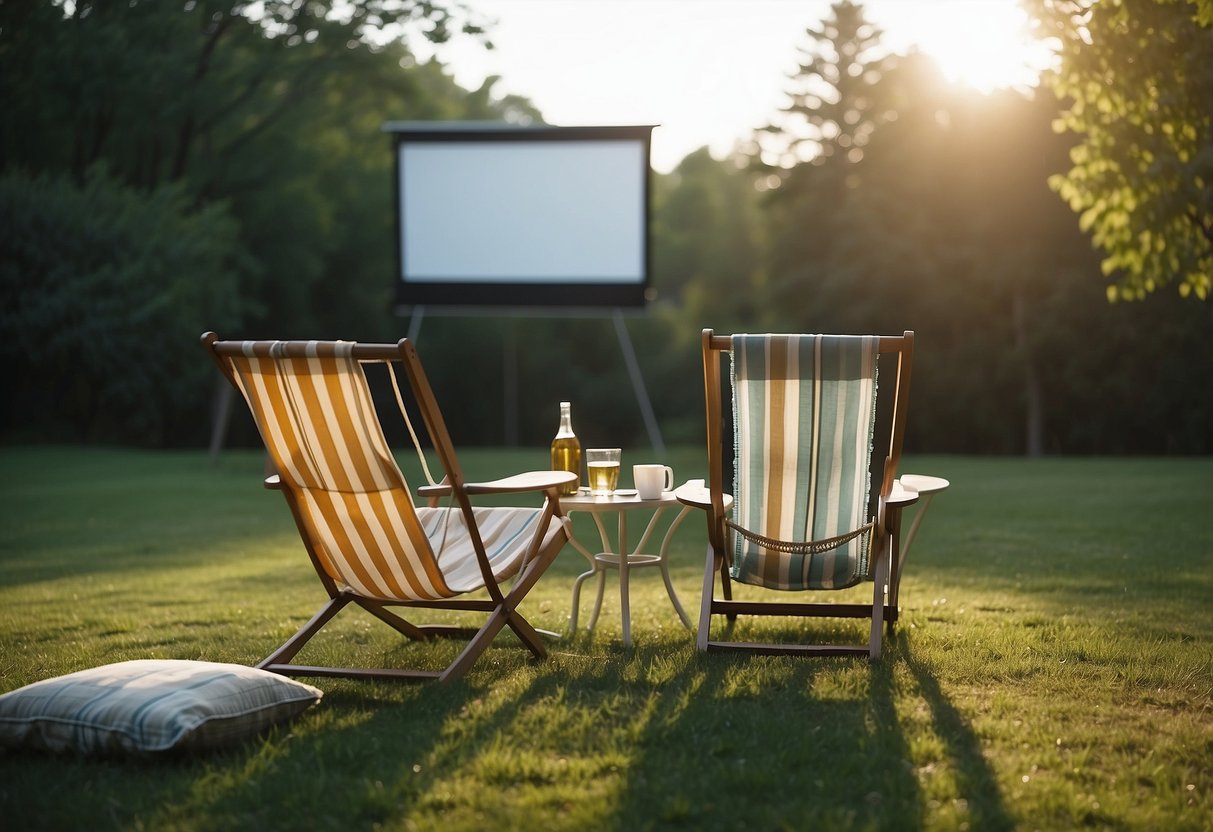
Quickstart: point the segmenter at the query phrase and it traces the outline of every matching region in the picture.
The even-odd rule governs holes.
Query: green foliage
[[[1213,333],[1198,303],[1188,310],[1155,295],[1129,312],[1107,305],[1096,257],[1045,179],[1068,167],[1073,136],[1053,134],[1054,102],[1005,94],[980,99],[947,87],[922,55],[888,56],[859,4],[841,1],[812,29],[789,89],[789,104],[748,157],[717,160],[701,149],[670,175],[654,176],[653,275],[657,301],[626,323],[666,441],[701,441],[698,335],[702,328],[919,332],[919,370],[912,399],[911,448],[987,452],[1209,452],[1213,401]],[[106,276],[81,333],[56,331],[52,316],[27,316],[25,296],[2,317],[9,342],[50,331],[53,343],[121,343],[130,310],[155,309],[174,344],[192,345],[203,328],[231,337],[397,339],[407,326],[390,309],[395,252],[390,140],[379,129],[388,120],[469,119],[538,123],[542,117],[526,99],[493,95],[496,78],[464,91],[437,62],[418,64],[407,43],[383,36],[383,25],[403,22],[407,36],[441,39],[458,28],[479,31],[479,22],[458,2],[326,2],[51,3],[26,0],[0,4],[0,176],[56,217],[54,226],[32,230],[19,218],[1,233],[15,251],[40,246],[36,268],[45,274]],[[460,443],[544,442],[554,429],[556,401],[570,398],[587,442],[645,442],[645,431],[611,318],[560,320],[429,317],[421,328],[421,350]],[[32,364],[34,352],[12,347],[1,429],[7,439],[63,435],[66,416],[73,434],[179,444],[206,437],[209,427],[207,361],[186,348],[148,356],[151,395],[105,393],[91,383],[66,394],[73,374]],[[122,211],[159,205],[147,241],[85,250],[82,223],[129,241],[133,221],[63,206],[87,203],[93,191],[113,191]],[[123,266],[131,250],[159,250],[170,235],[157,222],[189,225],[190,252],[162,256],[179,274],[156,274],[151,255]],[[1143,237],[1152,252],[1142,263],[1188,262],[1171,231],[1156,227]],[[1179,107],[1208,68],[1199,63],[1178,84],[1160,86],[1160,104]],[[1125,46],[1125,71],[1152,72],[1161,55]],[[1162,165],[1155,208],[1183,205],[1190,188],[1164,189]],[[1089,213],[1090,230],[1101,234],[1106,218],[1131,216],[1123,204]],[[84,297],[65,281],[36,289],[29,298]],[[250,425],[239,419],[229,442],[257,442]],[[206,288],[167,290],[199,272]],[[51,372],[60,388],[42,395],[36,381]],[[1191,27],[1174,35],[1177,54],[1186,46]],[[192,309],[165,312],[184,296]],[[1190,170],[1208,155],[1194,149]]]
[[[37,294],[91,304],[86,327],[57,334],[56,342],[126,344],[134,311],[141,309],[140,338],[154,325],[171,326],[153,341],[192,345],[192,352],[147,350],[139,370],[151,379],[119,396],[94,383],[113,366],[99,367],[67,398],[51,394],[8,406],[4,427],[19,436],[52,433],[65,413],[83,435],[144,442],[191,443],[206,435],[213,371],[195,344],[199,333],[212,328],[227,337],[399,338],[390,303],[395,261],[390,140],[380,131],[384,121],[402,119],[540,119],[525,98],[494,98],[492,78],[476,91],[462,90],[437,63],[418,64],[403,42],[379,36],[386,26],[403,25],[409,36],[441,40],[457,29],[477,33],[481,26],[462,3],[382,0],[244,3],[201,0],[187,3],[21,2],[0,4],[0,173],[27,198],[39,202],[43,225],[33,229],[21,220],[3,229],[11,245],[36,249],[37,274],[76,275],[38,288]],[[13,309],[2,330],[9,342],[63,322]],[[11,349],[17,379],[37,392],[32,380],[64,365],[65,346],[53,365],[35,365],[26,349]],[[83,222],[103,229],[96,236],[123,242],[93,246],[87,254],[46,242],[80,237]],[[189,227],[165,254],[176,223]],[[131,384],[129,367],[107,385]],[[84,274],[104,274],[77,292]]]
[[[1060,43],[1060,67],[1051,77],[1052,87],[1065,105],[1057,126],[1082,138],[1072,153],[1069,172],[1052,176],[1049,183],[1080,218],[1079,226],[1103,253],[1102,273],[1115,281],[1107,289],[1108,299],[1140,299],[1156,289],[1174,284],[1182,295],[1207,300],[1213,290],[1213,115],[1208,104],[1213,98],[1213,6],[1205,0],[1039,0],[1035,5],[1047,33]]]
[[[117,3],[80,1],[67,3],[6,3],[0,12],[0,93],[8,105],[0,120],[0,159],[32,169],[70,169],[78,179],[92,163],[105,159],[116,177],[137,186],[152,187],[163,181],[189,179],[192,191],[211,198],[231,185],[229,165],[248,167],[248,145],[284,118],[317,104],[317,86],[333,74],[371,60],[380,50],[369,39],[385,26],[410,23],[436,39],[445,39],[453,25],[476,29],[460,3],[441,0],[359,0],[351,2],[271,0],[254,4],[227,0],[174,3],[139,2]]]
[[[873,89],[861,92],[863,100],[884,102],[863,144],[787,168],[777,179],[758,169],[756,185],[770,189],[762,206],[771,246],[751,326],[768,330],[898,333],[911,328],[919,335],[909,437],[910,448],[1009,453],[1172,452],[1213,450],[1202,422],[1213,418],[1213,395],[1197,380],[1213,374],[1213,335],[1204,310],[1156,298],[1130,311],[1106,305],[1097,262],[1067,209],[1049,190],[1047,178],[1067,164],[1073,139],[1050,128],[1058,112],[1052,96],[1008,91],[983,96],[944,84],[933,64],[921,54],[883,60]],[[836,20],[810,31],[812,60],[804,62],[796,83],[819,83],[822,77],[864,77],[862,70],[826,70],[843,55],[880,55],[879,42],[836,43],[820,33],[853,30]],[[838,90],[820,97],[821,121],[855,109]]]
[[[765,257],[765,240],[757,190],[753,187],[752,176],[733,160],[722,163],[712,158],[705,147],[685,157],[673,173],[658,180],[654,235],[660,243],[655,252],[654,280],[658,284],[661,302],[677,304],[682,315],[722,328],[754,318]],[[698,344],[698,332],[682,334]]]
[[[6,364],[5,422],[57,414],[68,419],[76,437],[144,444],[179,438],[178,421],[194,421],[211,388],[212,372],[198,360],[197,335],[210,326],[237,327],[246,306],[251,265],[239,243],[236,225],[221,204],[194,209],[180,188],[166,185],[149,192],[126,188],[99,169],[91,172],[82,188],[61,177],[9,173],[0,177],[0,356]]]

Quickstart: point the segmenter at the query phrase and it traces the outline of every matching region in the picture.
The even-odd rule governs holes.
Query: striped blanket
[[[773,335],[734,335],[733,342],[734,437],[736,454],[731,575],[738,581],[784,590],[845,588],[868,578],[871,535],[868,507],[869,473],[875,418],[878,337],[869,336]]]
[[[456,508],[417,508],[383,434],[362,367],[352,356],[352,342],[311,342],[306,356],[288,357],[273,349],[268,357],[254,355],[250,344],[242,357],[232,357],[233,369],[283,483],[295,494],[301,527],[327,575],[365,597],[387,600],[437,600],[484,586],[464,515]],[[475,508],[476,524],[496,578],[508,578],[518,570],[528,545],[537,534],[549,536],[559,528],[556,521],[540,533],[538,508]]]

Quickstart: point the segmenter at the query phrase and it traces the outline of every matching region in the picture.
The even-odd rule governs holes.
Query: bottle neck
[[[573,432],[571,420],[571,409],[570,405],[562,402],[560,410],[560,421],[559,425],[558,436],[572,436]]]

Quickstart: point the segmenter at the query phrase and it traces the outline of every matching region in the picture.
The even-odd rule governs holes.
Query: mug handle
[[[668,492],[674,490],[674,477],[672,469],[670,466],[664,466],[664,470],[665,486],[662,491]]]

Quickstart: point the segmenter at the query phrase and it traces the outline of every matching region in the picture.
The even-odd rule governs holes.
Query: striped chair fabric
[[[879,337],[869,336],[773,335],[734,335],[732,368],[734,396],[735,490],[731,575],[738,581],[783,590],[846,588],[868,578],[871,540],[868,500],[876,398]]]
[[[249,341],[241,356],[231,358],[238,385],[249,406],[284,485],[296,494],[301,523],[326,574],[363,597],[389,601],[423,601],[444,599],[485,586],[464,517],[458,508],[416,508],[407,484],[385,440],[362,366],[352,355],[353,342],[310,342],[307,357],[286,357],[281,350],[271,349],[269,358],[255,356]],[[541,531],[539,508],[474,508],[477,525],[495,577],[502,581],[517,573],[533,536],[543,533],[546,542],[562,528],[556,517]]]

